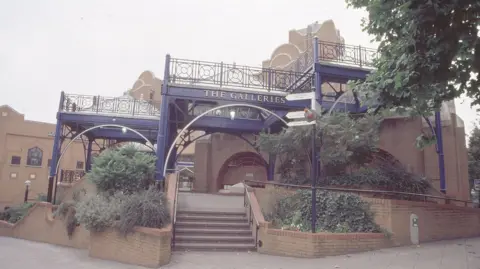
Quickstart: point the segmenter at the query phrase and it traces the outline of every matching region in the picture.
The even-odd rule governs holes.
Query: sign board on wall
[[[476,191],[480,191],[480,179],[475,179],[474,182],[474,188]]]

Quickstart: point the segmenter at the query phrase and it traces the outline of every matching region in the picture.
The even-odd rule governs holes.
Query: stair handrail
[[[255,247],[257,247],[258,241],[258,234],[259,226],[258,215],[257,217],[255,211],[252,210],[251,202],[251,198],[250,194],[248,190],[248,186],[245,181],[243,181],[244,189],[244,204],[245,208],[247,205],[247,201],[248,201],[249,211],[249,221],[250,227],[253,223],[253,221],[254,219],[256,224],[255,235]]]
[[[175,245],[176,224],[177,207],[178,199],[179,185],[180,171],[178,171],[175,180],[175,194],[173,203],[173,207],[172,226],[172,234],[171,247],[173,248]]]

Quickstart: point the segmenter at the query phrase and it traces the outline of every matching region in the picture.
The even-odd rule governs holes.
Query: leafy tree
[[[361,117],[357,117],[342,113],[338,113],[330,116],[325,116],[318,120],[316,126],[316,141],[317,151],[321,151],[320,158],[320,162],[322,166],[322,175],[334,175],[344,173],[347,166],[356,165],[361,165],[367,161],[372,153],[376,151],[379,138],[379,129],[381,122],[381,115],[367,114]],[[281,160],[280,167],[281,174],[284,181],[297,183],[301,184],[309,182],[308,172],[311,168],[311,148],[312,126],[301,127],[288,128],[277,134],[261,133],[257,141],[257,145],[262,151],[274,154],[279,155]]]
[[[364,96],[364,100],[379,102],[389,108],[395,107],[401,110],[408,108],[415,114],[426,115],[439,108],[443,101],[451,100],[465,94],[473,99],[473,105],[480,104],[480,74],[480,39],[478,33],[480,26],[480,1],[473,0],[345,0],[350,7],[364,9],[368,12],[368,18],[363,21],[364,30],[374,37],[375,41],[379,42],[378,57],[375,63],[376,70],[368,76],[365,82],[358,82],[355,87],[355,91]]]
[[[472,188],[473,184],[473,180],[476,179],[480,179],[480,129],[476,125],[475,127],[470,134],[469,140],[468,143],[468,166],[470,185]]]
[[[110,192],[121,191],[127,194],[147,189],[153,182],[153,177],[155,169],[155,165],[156,157],[150,153],[140,152],[133,146],[129,145],[124,147],[106,150],[93,160],[92,169],[86,176],[96,185],[98,190],[104,192]]]

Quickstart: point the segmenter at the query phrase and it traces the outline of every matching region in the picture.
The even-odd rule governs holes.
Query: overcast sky
[[[333,19],[347,44],[373,47],[367,34],[362,32],[360,25],[364,12],[347,8],[343,0],[171,0],[137,0],[133,1],[93,0],[16,0],[12,1],[0,0],[0,104],[8,104],[31,120],[54,122],[61,90],[69,93],[117,96],[132,86],[142,71],[150,70],[162,79],[165,55],[169,53],[174,57],[200,60],[232,62],[253,66],[260,66],[262,61],[268,58],[277,46],[288,41],[288,30],[304,28],[312,22]],[[457,112],[469,126],[476,114],[468,105],[457,102]]]

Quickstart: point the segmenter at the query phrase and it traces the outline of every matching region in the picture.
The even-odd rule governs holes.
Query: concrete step
[[[222,235],[223,236],[211,235],[195,235],[186,234],[182,235],[176,235],[175,240],[175,244],[182,243],[237,243],[254,244],[254,239],[251,235],[249,236],[230,235],[226,236]]]
[[[235,216],[237,215],[230,216],[226,216],[220,215],[222,216],[210,215],[195,215],[179,214],[181,215],[177,215],[177,222],[181,221],[182,222],[210,222],[241,223],[247,223],[248,221],[246,217],[247,216]]]
[[[175,231],[176,235],[185,235],[183,234],[192,235],[210,235],[227,236],[232,235],[247,236],[252,235],[252,231],[248,228],[242,229],[225,229],[227,228],[221,229],[204,227],[198,228],[187,228],[177,227],[179,228],[175,228]]]
[[[177,210],[177,217],[186,215],[191,216],[227,216],[246,217],[246,213],[242,210],[221,211],[209,210]]]
[[[209,227],[207,228],[230,229],[249,229],[250,227],[249,223],[247,222],[240,223],[234,222],[217,222],[195,221],[179,221],[177,220],[176,224],[176,228],[202,228]]]
[[[184,251],[251,251],[255,250],[255,244],[235,243],[236,244],[228,243],[221,243],[223,244],[217,243],[185,243],[175,243],[175,250]]]

